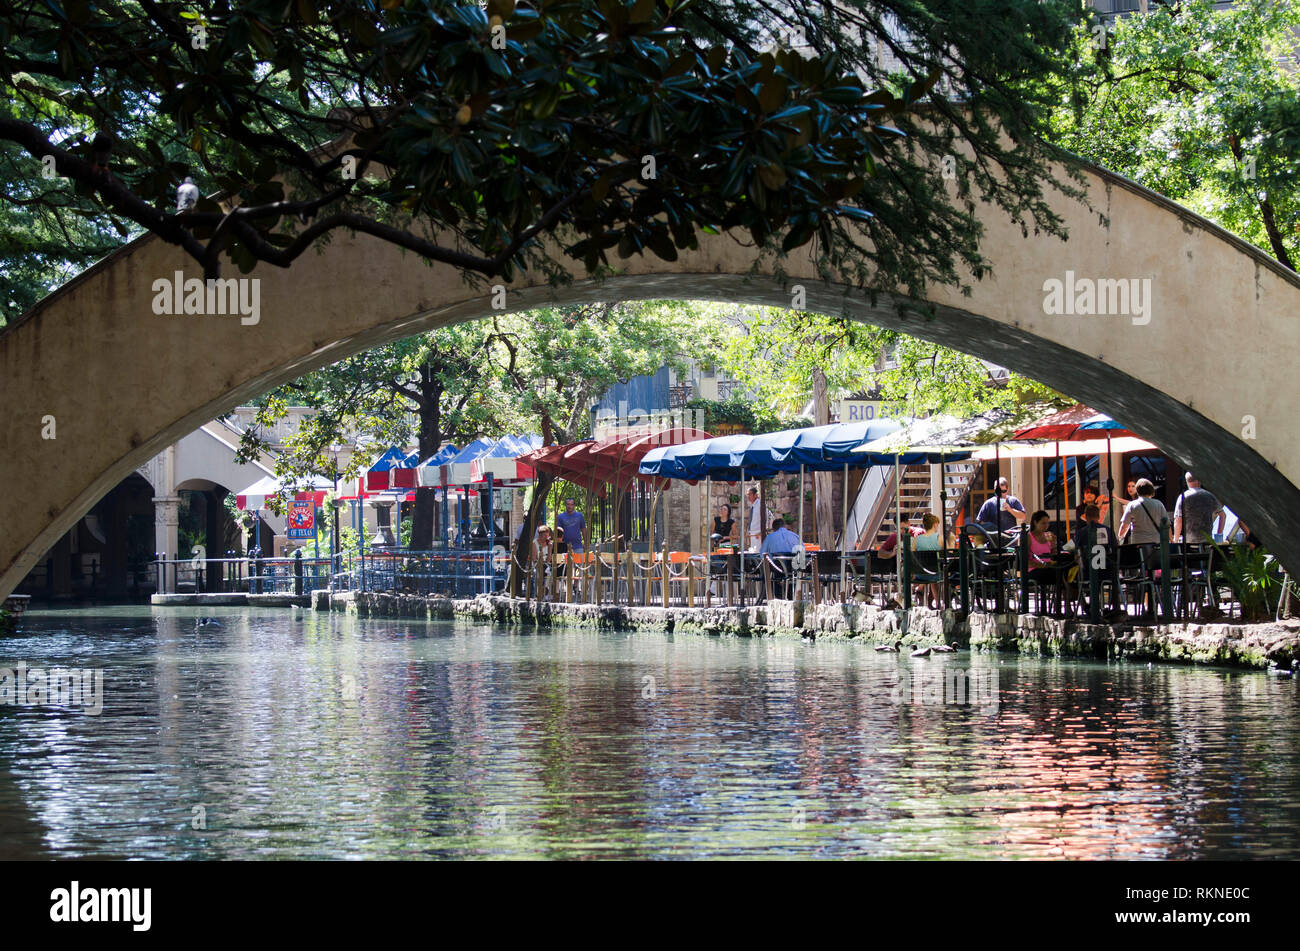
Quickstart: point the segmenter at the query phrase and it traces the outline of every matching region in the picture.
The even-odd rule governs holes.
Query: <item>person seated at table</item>
[[[1119,525],[1118,534],[1121,541],[1131,539],[1131,544],[1159,544],[1160,538],[1159,526],[1162,519],[1167,519],[1168,513],[1164,505],[1153,497],[1155,490],[1154,484],[1148,479],[1142,478],[1137,481],[1136,486],[1137,498],[1126,506]]]
[[[1055,534],[1049,530],[1050,516],[1044,509],[1033,512],[1029,520],[1029,564],[1028,579],[1041,585],[1052,585],[1061,580],[1062,567],[1056,560],[1056,555],[1060,549]]]
[[[922,533],[913,539],[913,550],[917,552],[939,552],[942,540],[940,532],[940,518],[933,513],[925,513],[922,519]],[[932,608],[937,608],[941,596],[939,584],[929,583],[917,586],[916,600],[920,603]],[[938,559],[920,565],[925,570],[930,570],[930,566],[938,567]]]
[[[711,540],[715,549],[719,544],[733,542],[732,535],[735,528],[735,522],[732,517],[731,506],[727,503],[722,503],[719,508],[719,515],[714,516]]]
[[[554,560],[556,549],[553,533],[549,525],[543,524],[537,528],[531,547],[531,564],[536,567],[539,563],[542,567],[541,576],[543,585],[547,584],[545,580],[553,573],[563,574],[563,565],[556,567]]]
[[[933,513],[925,513],[922,519],[922,533],[916,536],[913,541],[913,551],[937,551],[941,548],[940,521],[938,516]]]
[[[1083,492],[1083,505],[1096,504],[1100,511],[1101,521],[1106,521],[1112,500],[1110,496],[1101,494],[1098,483],[1093,482],[1086,485]]]
[[[772,523],[769,533],[761,545],[760,552],[767,555],[786,555],[793,554],[801,544],[797,535],[788,529],[783,518],[777,517]]]
[[[891,532],[876,550],[877,557],[883,559],[891,559],[896,557],[898,548],[899,536],[897,532]]]
[[[1050,517],[1046,511],[1040,510],[1034,512],[1030,518],[1029,554],[1031,567],[1035,567],[1052,564],[1057,550],[1057,540],[1053,532],[1049,531]]]
[[[1074,513],[1073,536],[1079,536],[1084,532],[1085,528],[1087,503],[1080,503],[1075,509]]]
[[[1006,477],[999,477],[997,484],[999,492],[985,501],[979,510],[975,520],[987,531],[998,531],[1007,532],[1026,521],[1027,514],[1020,500],[1008,493],[1009,483]]]
[[[760,548],[760,554],[776,559],[773,563],[773,580],[776,586],[773,594],[783,599],[789,595],[788,585],[790,580],[790,562],[785,556],[791,556],[801,544],[799,537],[787,528],[784,518],[779,517],[774,519],[769,531]]]

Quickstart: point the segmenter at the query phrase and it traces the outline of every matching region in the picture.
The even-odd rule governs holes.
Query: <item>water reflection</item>
[[[537,857],[794,855],[836,857],[1227,858],[1300,856],[1300,742],[1293,728],[1298,688],[1289,680],[1226,671],[958,654],[921,660],[876,654],[857,645],[590,633],[518,634],[465,625],[352,619],[316,613],[225,609],[221,628],[197,627],[195,614],[121,608],[28,615],[23,636],[0,641],[0,661],[104,667],[106,707],[98,718],[55,707],[0,706],[0,836],[6,855],[173,858],[328,857]],[[997,676],[998,708],[896,701],[918,664]]]

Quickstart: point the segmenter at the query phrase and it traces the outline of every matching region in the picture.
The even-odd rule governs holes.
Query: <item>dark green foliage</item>
[[[1043,88],[1079,10],[1063,0],[860,0],[792,11],[770,2],[565,0],[471,6],[436,0],[366,3],[313,0],[195,0],[189,3],[74,0],[10,5],[0,14],[0,159],[11,177],[37,174],[41,157],[52,156],[64,181],[56,192],[100,228],[146,229],[182,246],[213,275],[224,254],[245,270],[260,260],[285,267],[336,228],[365,232],[471,273],[508,277],[520,267],[542,268],[558,280],[567,256],[593,271],[645,251],[670,261],[707,231],[727,231],[771,253],[811,253],[828,276],[919,291],[925,281],[961,283],[984,273],[970,200],[985,194],[1030,230],[1057,233],[1060,224],[1042,199],[1051,182],[1037,138],[1046,127]],[[204,191],[236,197],[239,209],[229,216],[209,198],[182,218],[173,212],[175,186],[188,170]],[[105,170],[95,161],[90,144],[99,131],[115,143]],[[808,39],[797,53],[772,41],[792,29]],[[550,233],[562,237],[558,253],[538,241]],[[941,175],[946,155],[955,162],[955,182]]]

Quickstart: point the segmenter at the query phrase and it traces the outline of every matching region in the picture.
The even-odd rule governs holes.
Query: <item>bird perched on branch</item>
[[[191,209],[195,206],[199,197],[199,190],[191,177],[186,176],[177,190],[177,212],[182,213]]]

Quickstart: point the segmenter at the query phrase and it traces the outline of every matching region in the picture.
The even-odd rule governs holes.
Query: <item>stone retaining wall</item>
[[[311,595],[299,595],[276,593],[253,594],[234,592],[232,593],[209,593],[155,594],[151,596],[151,604],[155,606],[236,606],[282,607],[293,606],[307,607],[312,604]]]
[[[344,610],[364,616],[440,619],[459,617],[504,626],[544,628],[554,625],[585,626],[600,630],[651,630],[731,636],[788,636],[859,640],[873,646],[901,641],[906,648],[948,642],[969,650],[1094,658],[1117,658],[1288,670],[1300,665],[1300,623],[1241,625],[1218,623],[1137,627],[1090,624],[1031,615],[973,614],[967,621],[953,612],[915,608],[911,611],[883,610],[873,605],[779,601],[746,607],[676,608],[607,606],[535,602],[489,595],[463,600],[370,593],[314,593],[317,609]]]

